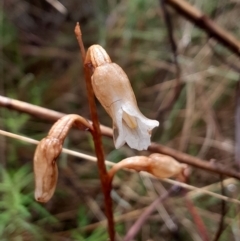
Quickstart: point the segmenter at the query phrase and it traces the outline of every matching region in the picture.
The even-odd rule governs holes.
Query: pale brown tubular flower
[[[182,164],[178,162],[173,158],[169,156],[156,153],[153,154],[152,153],[149,157],[143,156],[135,156],[124,159],[116,164],[110,169],[108,173],[110,182],[111,182],[115,174],[118,170],[126,168],[127,169],[132,169],[139,172],[143,171],[147,172],[160,179],[172,177],[182,177],[178,179],[184,180],[182,179],[183,171],[187,168],[187,164]]]
[[[137,105],[137,102],[128,77],[120,66],[112,62],[106,51],[99,45],[92,45],[88,50],[86,55],[85,64],[89,64],[93,66],[92,85],[95,95],[106,111],[112,119],[113,123],[113,134],[115,146],[116,148],[120,148],[126,142],[132,148],[139,150],[146,150],[150,144],[150,140],[152,129],[158,126],[159,122],[155,120],[151,120],[145,117],[140,111]]]
[[[62,146],[65,139],[70,129],[74,125],[78,128],[83,130],[90,129],[92,130],[92,127],[87,120],[80,116],[73,114],[67,115],[58,120],[52,127],[49,132],[47,137],[43,138],[39,143],[36,149],[34,156],[34,164],[35,186],[35,199],[40,202],[47,202],[53,195],[56,187],[58,176],[58,170],[57,166],[56,161],[62,150]]]

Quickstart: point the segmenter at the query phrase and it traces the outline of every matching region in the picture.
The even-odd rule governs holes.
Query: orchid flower
[[[113,122],[113,134],[115,146],[118,149],[126,143],[132,148],[139,150],[146,150],[151,142],[150,140],[152,129],[158,126],[159,122],[155,120],[151,120],[145,117],[139,110],[136,99],[129,80],[123,69],[119,65],[112,63],[110,58],[104,49],[98,45],[93,45],[88,50],[85,62],[85,64],[93,64],[94,70],[92,77],[92,85],[95,95],[111,118]]]

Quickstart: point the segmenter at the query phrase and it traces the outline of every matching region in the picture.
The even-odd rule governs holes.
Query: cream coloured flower
[[[94,72],[92,76],[92,84],[94,92],[99,101],[113,120],[114,141],[116,149],[122,147],[125,142],[132,148],[139,150],[146,150],[150,144],[150,140],[152,129],[158,126],[159,122],[155,120],[150,120],[143,115],[138,108],[136,99],[129,80],[127,76],[120,66],[112,62],[105,50],[100,45],[93,45],[88,50],[85,63],[91,63],[94,68]]]

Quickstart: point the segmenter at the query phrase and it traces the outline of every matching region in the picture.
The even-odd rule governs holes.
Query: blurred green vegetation
[[[157,0],[108,0],[90,1],[64,0],[60,1],[66,9],[66,13],[59,11],[46,0],[4,0],[0,5],[0,93],[5,96],[66,113],[77,113],[89,119],[89,112],[78,46],[73,31],[76,21],[80,22],[86,47],[97,42],[106,49],[112,60],[120,65],[126,72],[134,89],[141,110],[148,118],[158,118],[162,126],[153,132],[153,140],[190,154],[206,159],[215,159],[230,168],[235,166],[234,159],[234,133],[235,96],[239,75],[216,56],[209,45],[207,35],[169,8],[174,28],[174,36],[178,46],[178,57],[181,68],[182,80],[185,84],[178,99],[167,112],[159,115],[159,110],[167,104],[174,92],[175,68],[172,59],[172,54],[161,8]],[[34,201],[33,194],[32,159],[35,146],[1,136],[0,141],[0,240],[14,241],[27,240],[107,240],[107,233],[104,227],[91,228],[92,223],[100,222],[103,218],[103,202],[96,165],[87,161],[64,155],[60,157],[61,166],[57,191],[53,199],[47,204],[39,204]],[[125,213],[142,208],[150,204],[156,196],[156,191],[169,187],[150,179],[139,179],[139,175],[120,172],[115,181],[114,212],[124,217],[117,227],[119,241],[131,226],[134,218],[124,218]],[[199,235],[190,213],[186,216],[186,205],[182,197],[173,197],[165,206],[165,212],[169,213],[169,217],[178,227],[177,231],[170,228],[161,213],[152,216],[139,233],[137,240],[199,240]],[[18,112],[1,108],[0,128],[11,132],[34,138],[39,140],[46,135],[52,123]],[[213,18],[220,25],[240,38],[240,30],[238,25],[240,5],[237,1],[199,1],[191,0],[192,4]],[[218,200],[205,196],[194,202],[208,229],[212,239],[218,227],[221,214],[221,206]],[[92,140],[88,134],[71,131],[64,147],[94,155]],[[228,209],[226,227],[219,241],[233,240],[239,236],[239,226],[238,207],[227,202]],[[112,139],[102,138],[107,159],[116,162],[122,159],[139,153],[125,146],[118,150],[114,149]],[[189,181],[191,185],[202,186],[219,181],[219,177],[194,169]],[[225,48],[211,40],[214,49],[228,61],[239,64],[239,60]],[[101,106],[98,104],[101,123],[111,126],[111,121]],[[235,190],[227,193],[231,197],[238,198],[239,184],[235,183]],[[66,167],[71,170],[72,176],[67,172]]]

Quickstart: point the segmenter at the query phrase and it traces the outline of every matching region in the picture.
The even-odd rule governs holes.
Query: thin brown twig
[[[240,180],[240,173],[236,171],[227,169],[226,167],[215,163],[215,164],[209,162],[209,161],[198,158],[181,152],[160,144],[156,143],[151,143],[148,149],[151,152],[160,153],[171,156],[180,162],[208,171],[226,176],[233,177]],[[0,97],[0,106],[29,114],[46,120],[55,121],[59,119],[64,114],[41,107],[36,106],[28,103],[1,96]],[[103,125],[100,125],[101,134],[108,137],[112,137],[112,129]]]
[[[174,158],[180,162],[205,170],[216,173],[221,174],[226,176],[230,176],[240,180],[240,173],[235,171],[226,169],[226,167],[222,165],[216,163],[212,163],[206,160],[203,160],[199,158],[192,156],[189,155],[160,144],[156,143],[151,143],[151,144],[148,149],[149,151],[163,154],[168,155]]]
[[[97,161],[101,184],[105,200],[105,206],[106,214],[108,222],[108,229],[110,240],[114,241],[115,239],[114,220],[113,216],[112,203],[111,194],[110,196],[111,190],[108,184],[108,177],[106,168],[105,163],[104,151],[103,150],[101,138],[100,124],[99,123],[94,94],[91,83],[92,68],[89,64],[84,61],[84,72],[87,90],[88,95],[88,99],[94,131],[92,132],[95,149],[95,152],[97,157]],[[75,32],[79,45],[81,52],[82,59],[85,60],[85,51],[82,39],[82,35],[79,23],[78,22],[75,28]]]
[[[189,197],[187,194],[186,190],[184,190],[183,194],[184,192],[186,206],[189,212],[193,218],[194,223],[200,236],[203,241],[209,241],[209,236],[207,230],[207,228],[204,222],[197,209],[193,203],[193,202]],[[189,176],[189,175],[187,175],[185,180],[187,183]]]
[[[239,168],[240,166],[240,145],[239,147],[240,141],[240,79],[237,85],[236,92],[236,99],[235,116],[235,161],[237,164]]]
[[[173,60],[176,70],[176,80],[174,88],[174,93],[171,99],[166,106],[161,109],[158,110],[158,117],[167,111],[171,109],[171,108],[174,104],[180,95],[182,89],[184,85],[185,84],[181,83],[180,76],[181,78],[181,69],[178,61],[177,46],[177,45],[174,39],[173,32],[173,28],[170,16],[168,11],[166,7],[165,0],[161,0],[159,1],[162,8],[166,26],[170,43],[172,52],[173,54]]]
[[[225,201],[222,200],[221,203],[221,218],[219,223],[219,227],[218,228],[215,236],[213,240],[214,241],[218,241],[222,233],[226,226],[224,225],[224,221],[226,213],[226,205]],[[220,176],[221,190],[221,194],[223,195],[225,194],[224,189],[223,178],[221,174]]]
[[[179,13],[192,22],[197,26],[205,31],[209,36],[210,37],[214,38],[220,43],[229,49],[231,52],[240,57],[240,41],[237,39],[230,33],[225,30],[221,27],[219,26],[207,16],[187,2],[183,0],[165,0],[166,4],[167,4],[173,8]]]
[[[187,196],[186,198],[186,202],[187,208],[191,214],[192,216],[197,229],[200,236],[203,241],[209,241],[209,239],[206,227],[202,219],[193,203]]]
[[[2,96],[0,94],[0,106],[10,109],[29,114],[40,119],[47,120],[53,122],[57,121],[59,119],[65,115],[67,114],[63,113],[52,110],[42,107],[31,104],[21,101]],[[101,125],[100,126],[101,131],[104,136],[112,137],[112,133],[113,133],[111,128]],[[89,119],[88,122],[92,123]]]

